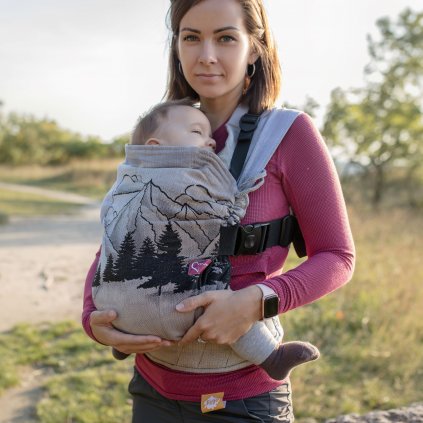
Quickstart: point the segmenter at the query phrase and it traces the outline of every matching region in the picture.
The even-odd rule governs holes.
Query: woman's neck
[[[240,96],[237,96],[229,100],[227,97],[223,98],[209,99],[211,98],[200,98],[201,109],[206,115],[210,122],[212,131],[214,131],[227,121],[234,111],[239,104]]]

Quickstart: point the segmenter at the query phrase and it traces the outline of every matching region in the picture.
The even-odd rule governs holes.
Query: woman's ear
[[[152,138],[148,139],[145,143],[145,145],[161,145],[161,143],[158,139],[154,138]]]
[[[251,50],[253,51],[251,52],[248,60],[248,64],[251,65],[255,63],[258,59],[260,56],[255,50]]]

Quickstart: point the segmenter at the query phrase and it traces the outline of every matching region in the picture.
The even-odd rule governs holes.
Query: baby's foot
[[[293,368],[301,364],[318,359],[320,357],[320,353],[317,347],[307,342],[294,341],[281,344],[278,348],[274,350],[270,356],[260,365],[273,379],[280,380],[285,379]]]
[[[113,347],[112,350],[112,354],[115,359],[119,360],[123,360],[127,358],[130,354],[127,354],[122,352],[118,350]]]

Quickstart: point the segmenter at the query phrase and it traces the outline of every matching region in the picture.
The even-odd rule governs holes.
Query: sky
[[[61,127],[86,135],[98,136],[107,141],[132,130],[137,117],[162,98],[165,89],[167,66],[167,29],[164,21],[170,0],[0,0],[0,99],[3,103],[2,112],[17,112],[56,120]],[[264,0],[281,59],[283,75],[283,86],[278,104],[287,103],[301,106],[309,95],[322,106],[316,118],[321,120],[332,90],[338,86],[345,88],[363,86],[363,69],[368,61],[366,34],[377,35],[376,19],[387,15],[394,19],[408,6],[417,11],[422,9],[422,0]]]

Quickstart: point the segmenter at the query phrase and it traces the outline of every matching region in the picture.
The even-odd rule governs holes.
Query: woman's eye
[[[227,42],[235,41],[235,38],[229,35],[224,35],[220,37],[220,41]]]
[[[196,41],[198,40],[198,36],[194,35],[187,35],[183,37],[183,41],[187,41],[189,42]]]

